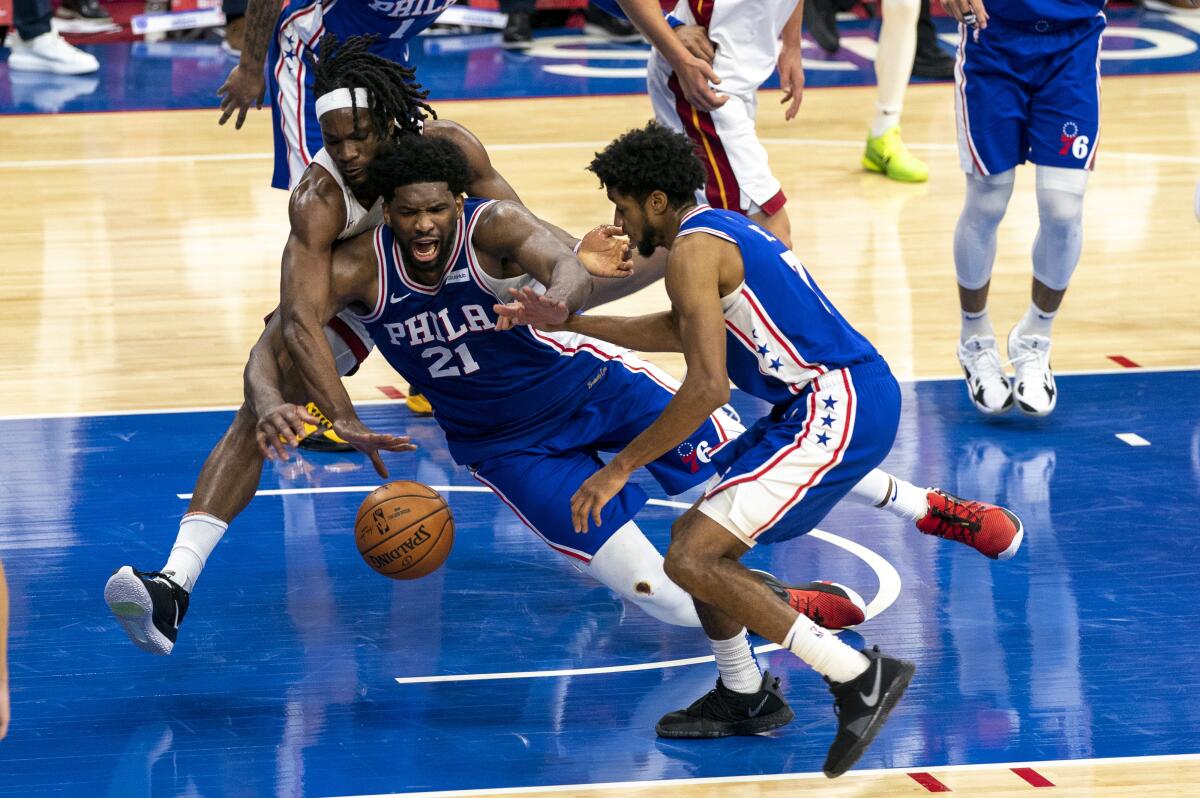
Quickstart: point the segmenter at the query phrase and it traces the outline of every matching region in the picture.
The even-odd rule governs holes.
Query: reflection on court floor
[[[200,464],[232,413],[187,412],[0,421],[8,452],[0,464],[0,546],[12,591],[12,729],[0,752],[0,795],[335,795],[818,772],[834,727],[830,696],[819,679],[787,653],[764,653],[764,665],[782,676],[798,719],[773,737],[687,742],[655,739],[654,720],[697,697],[716,677],[711,664],[627,668],[707,655],[699,631],[667,627],[630,608],[546,547],[489,493],[447,491],[459,532],[445,568],[414,583],[389,582],[363,565],[353,543],[353,511],[376,479],[357,455],[321,454],[266,468],[259,496],[218,546],[200,580],[173,656],[152,658],[132,647],[108,613],[100,594],[109,572],[127,562],[149,570],[161,566]],[[898,575],[896,600],[860,630],[867,638],[919,665],[912,689],[859,767],[928,769],[943,765],[1194,753],[1200,745],[1200,638],[1196,522],[1200,501],[1200,426],[1194,414],[1200,371],[1129,372],[1060,377],[1061,405],[1049,419],[979,419],[956,381],[906,384],[904,425],[887,468],[914,481],[1012,507],[1026,523],[1026,543],[1014,561],[996,564],[962,546],[933,539],[867,508],[838,508],[821,528],[880,557],[885,569],[828,539],[808,538],[750,554],[747,561],[790,579],[829,578],[852,585],[871,602]],[[399,404],[367,407],[363,417],[376,428],[411,431],[423,448],[388,460],[394,477],[452,486],[478,486],[450,461],[432,421],[411,419]],[[676,509],[655,504],[638,519],[661,547]],[[521,678],[473,679],[474,674],[516,672]],[[560,677],[537,671],[590,670]]]

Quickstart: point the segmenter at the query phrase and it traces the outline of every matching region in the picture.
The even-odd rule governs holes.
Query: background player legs
[[[888,177],[902,182],[924,182],[928,176],[928,166],[908,151],[900,137],[899,123],[906,89],[911,76],[917,45],[917,22],[920,12],[921,0],[882,0],[883,21],[880,29],[875,67],[878,90],[875,116],[872,122],[862,163],[866,169],[884,174]]]
[[[958,358],[966,375],[969,396],[977,408],[986,414],[1003,413],[1012,406],[1012,389],[1004,371],[987,307],[990,279],[996,255],[997,231],[1006,211],[1014,186],[1015,168],[995,175],[967,174],[964,205],[955,229],[953,249],[961,312],[961,325]]]

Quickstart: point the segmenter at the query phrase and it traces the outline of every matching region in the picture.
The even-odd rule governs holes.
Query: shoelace
[[[979,503],[960,500],[943,494],[949,506],[945,509],[938,507],[931,507],[929,513],[939,522],[936,534],[946,539],[969,543],[982,529],[982,509]]]
[[[994,347],[979,350],[969,349],[972,369],[976,378],[981,382],[986,378],[993,378],[1003,380],[1007,379],[1004,373],[1003,365],[998,352]]]
[[[1009,360],[1008,364],[1013,366],[1016,373],[1017,381],[1021,382],[1026,381],[1029,375],[1025,373],[1034,367],[1038,375],[1048,369],[1049,349],[1038,347],[1022,347],[1022,352]]]

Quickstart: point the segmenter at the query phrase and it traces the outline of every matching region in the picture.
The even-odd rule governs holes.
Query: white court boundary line
[[[206,406],[149,408],[129,410],[113,410],[0,415],[0,422],[47,419],[72,418],[113,417],[140,415],[237,411],[238,405],[213,405]],[[1055,371],[1056,380],[1066,377],[1149,373],[1191,372],[1200,371],[1200,365],[1167,366],[1127,368],[1123,367],[1072,371]],[[962,374],[948,374],[898,379],[900,385],[929,382],[953,382],[963,380]],[[380,406],[397,404],[400,400],[390,399],[355,400],[354,406]]]
[[[211,153],[172,155],[66,159],[14,160],[0,161],[0,168],[8,170],[119,166],[157,164],[271,160],[275,156],[271,153]],[[574,141],[568,142],[491,144],[486,148],[490,152],[515,152],[572,149],[593,149],[606,147],[609,141]],[[763,144],[777,146],[825,147],[847,149],[861,149],[862,145],[860,141],[798,138],[765,137],[760,139]],[[1135,161],[1192,164],[1200,164],[1200,156],[1193,156],[1105,150],[1105,157]],[[907,143],[909,149],[933,152],[957,152],[957,144],[927,143]]]
[[[432,791],[338,796],[330,798],[465,798],[498,794],[531,795],[554,792],[589,791],[609,789],[637,789],[678,786],[713,785],[796,780],[812,780],[829,781],[822,773],[793,773],[596,783],[526,787],[503,787],[463,790]],[[1139,764],[1192,761],[1200,760],[1200,753],[1184,754],[1137,756],[1085,759],[1030,761],[986,764],[932,765],[915,764],[907,767],[855,770],[850,773],[851,781],[860,776],[906,775],[911,772],[927,771],[941,774],[1030,767],[1037,769],[1126,764]],[[838,783],[847,782],[844,776]]]
[[[433,676],[395,677],[397,684],[453,683],[534,678],[567,677],[667,669],[715,661],[713,654],[691,658],[620,665],[533,671],[450,674]],[[867,604],[864,621],[869,621],[890,607],[899,596],[902,582],[898,572],[892,564],[871,549],[837,535],[813,528],[807,535],[839,547],[863,560],[874,572],[879,582],[879,589],[875,597]],[[319,488],[273,489],[256,491],[255,497],[342,493],[368,493],[376,489],[376,484]],[[435,490],[440,492],[493,493],[490,489],[482,486],[430,485]],[[651,505],[687,510],[692,503],[650,498],[647,503]],[[765,654],[782,649],[774,643],[755,647],[754,654]],[[177,497],[184,500],[191,499],[193,494],[178,492]]]

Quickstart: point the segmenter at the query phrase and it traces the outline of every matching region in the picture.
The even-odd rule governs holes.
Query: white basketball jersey
[[[369,210],[363,207],[344,180],[331,156],[323,148],[313,157],[312,162],[321,166],[333,177],[342,190],[346,213],[345,229],[337,236],[338,240],[348,239],[383,224],[383,199],[378,197]]]
[[[752,96],[774,71],[781,47],[780,35],[797,4],[797,0],[679,0],[672,14],[685,22],[707,26],[709,38],[718,45],[713,69],[722,79],[716,91],[737,96]]]

